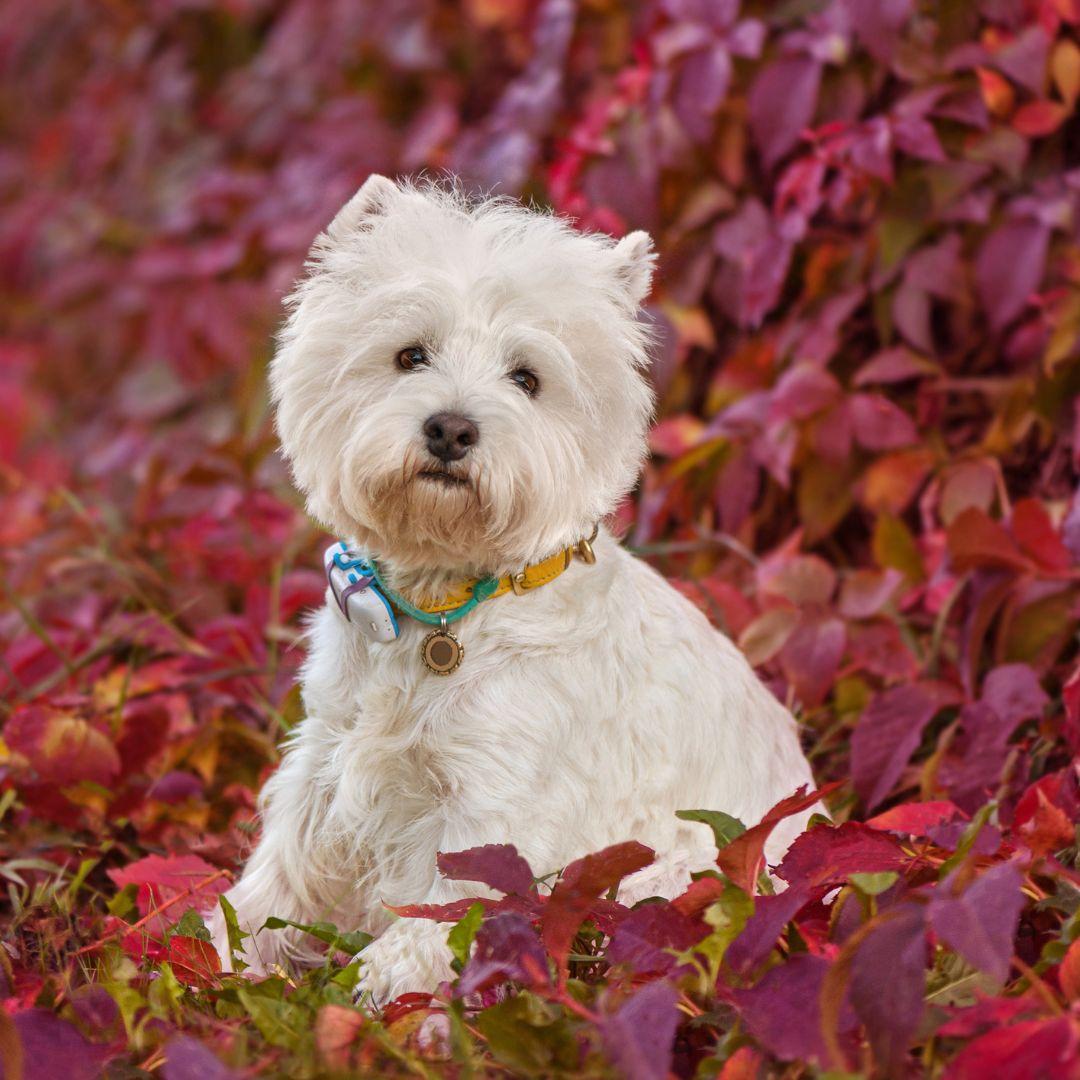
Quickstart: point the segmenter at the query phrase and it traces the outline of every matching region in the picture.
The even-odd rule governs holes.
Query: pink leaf
[[[1001,983],[1007,978],[1014,947],[1013,941],[1024,899],[1021,889],[1024,879],[1024,874],[1011,863],[1003,863],[990,868],[957,896],[951,895],[950,881],[946,880],[934,889],[927,912],[930,925],[941,940],[967,961]]]
[[[882,395],[876,394],[854,394],[848,402],[856,439],[865,449],[881,451],[897,449],[918,442],[919,438],[915,424],[905,412]]]
[[[850,988],[854,1009],[866,1027],[874,1055],[882,1075],[899,1076],[904,1074],[908,1047],[915,1034],[924,1010],[924,987],[927,953],[922,909],[910,903],[887,911],[859,945],[852,963]]]
[[[672,1048],[680,1018],[677,1006],[679,992],[668,983],[657,981],[639,990],[612,1015],[600,1021],[600,1030],[607,1053],[618,1069],[618,1074],[629,1080],[666,1080],[671,1066]]]
[[[871,810],[888,796],[921,739],[923,730],[939,709],[950,702],[935,689],[922,684],[891,688],[877,695],[863,713],[852,736],[851,749],[851,772],[856,791]]]
[[[525,896],[533,891],[533,874],[528,864],[513,845],[499,845],[492,844],[452,853],[439,853],[437,857],[438,867],[443,876],[450,879],[480,882],[501,893]]]
[[[1008,221],[991,233],[982,244],[975,261],[975,278],[980,300],[992,329],[998,332],[1020,313],[1041,283],[1045,268],[1050,232],[1046,226],[1037,221]]]
[[[795,145],[804,129],[810,124],[816,109],[821,72],[821,63],[806,56],[790,55],[777,58],[762,68],[755,77],[750,89],[748,99],[750,130],[767,168],[771,167]]]
[[[842,619],[828,615],[804,614],[780,651],[779,660],[786,679],[790,682],[800,700],[808,707],[816,706],[825,699],[835,679],[847,643],[847,631]]]

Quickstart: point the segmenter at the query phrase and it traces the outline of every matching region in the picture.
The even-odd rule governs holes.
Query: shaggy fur
[[[303,685],[306,714],[262,796],[263,835],[231,897],[246,928],[256,931],[270,914],[305,921],[324,919],[379,935],[363,954],[361,985],[378,1000],[433,986],[449,974],[444,926],[419,920],[393,920],[383,905],[446,901],[476,891],[437,876],[435,854],[487,843],[513,843],[541,875],[581,855],[632,837],[657,848],[662,860],[624,887],[624,899],[675,892],[716,856],[708,829],[674,818],[677,808],[715,807],[754,823],[771,805],[811,779],[791,716],[759,682],[740,653],[684,598],[601,529],[595,566],[577,562],[551,585],[485,602],[455,628],[467,651],[461,669],[442,679],[423,668],[417,647],[429,628],[405,618],[398,641],[371,644],[328,602],[313,619]],[[316,243],[273,362],[272,386],[282,444],[311,511],[330,531],[377,556],[394,586],[413,597],[436,596],[449,580],[515,571],[590,533],[635,483],[645,451],[653,398],[644,376],[649,339],[637,311],[649,288],[654,257],[648,235],[634,232],[617,243],[506,200],[467,201],[455,188],[403,185],[372,176]],[[451,468],[467,482],[452,487],[419,475],[433,464],[420,431],[427,416],[447,410],[466,414],[479,428],[479,442]],[[296,939],[264,932],[246,943],[257,970],[303,948]],[[420,344],[431,365],[403,372],[394,361],[399,350]],[[774,861],[805,822],[805,815],[778,828],[768,852]],[[538,375],[541,388],[531,398],[509,376],[523,365]]]

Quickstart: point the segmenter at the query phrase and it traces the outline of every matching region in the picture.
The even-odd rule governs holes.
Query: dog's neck
[[[505,575],[514,574],[549,557],[555,552],[536,553],[519,558],[493,557],[484,561],[466,561],[442,563],[427,563],[421,560],[413,561],[370,549],[365,549],[367,555],[377,563],[381,576],[388,586],[407,597],[418,598],[439,598],[464,582],[488,577],[501,578]],[[583,535],[575,536],[567,541],[561,548],[576,548],[581,541],[589,536],[587,530]],[[593,529],[591,539],[595,540],[598,530]]]

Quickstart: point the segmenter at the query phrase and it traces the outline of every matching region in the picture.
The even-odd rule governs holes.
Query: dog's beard
[[[363,524],[358,539],[400,567],[415,570],[455,569],[480,566],[493,545],[493,512],[487,475],[482,465],[475,461],[445,464],[425,454],[406,453],[400,468],[382,475],[366,493],[364,511],[359,517]]]

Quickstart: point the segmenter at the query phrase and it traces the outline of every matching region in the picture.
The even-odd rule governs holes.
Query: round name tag
[[[464,648],[455,635],[445,629],[436,629],[426,636],[421,645],[421,658],[426,667],[436,675],[448,675],[459,667],[464,654]]]

